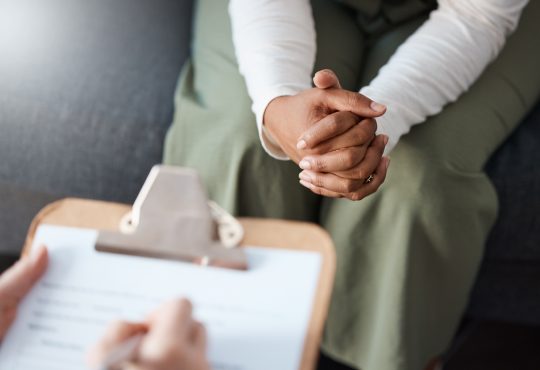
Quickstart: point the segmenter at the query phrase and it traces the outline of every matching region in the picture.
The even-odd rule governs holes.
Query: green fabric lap
[[[341,200],[324,200],[321,223],[332,233],[339,255],[338,278],[326,334],[324,347],[329,354],[365,369],[420,369],[433,354],[441,353],[449,343],[462,313],[481,258],[485,241],[496,216],[497,200],[493,187],[483,171],[484,165],[494,151],[508,136],[538,99],[540,88],[540,53],[535,47],[535,35],[539,35],[540,3],[531,3],[525,12],[519,29],[509,40],[503,52],[467,93],[440,113],[406,135],[391,154],[392,164],[386,182],[377,194],[359,203],[353,203]],[[383,36],[367,54],[363,80],[368,81],[415,28],[417,20]]]
[[[517,124],[537,98],[540,84],[538,51],[534,51],[534,35],[538,33],[538,4],[530,5],[520,30],[510,41],[504,52],[468,93],[404,137],[392,154],[392,164],[387,181],[378,193],[360,202],[324,199],[314,196],[298,184],[299,169],[294,163],[276,161],[264,152],[259,142],[254,116],[250,110],[251,103],[235,60],[226,2],[199,0],[197,9],[192,63],[186,65],[178,85],[174,123],[167,136],[165,163],[194,167],[201,173],[211,197],[237,215],[320,221],[332,234],[337,248],[339,269],[323,349],[333,357],[365,370],[420,369],[429,357],[442,351],[452,336],[462,311],[481,256],[484,242],[495,217],[497,204],[492,186],[482,171],[485,161]],[[356,24],[356,17],[344,7],[327,0],[314,0],[313,4],[318,46],[317,68],[332,68],[337,72],[345,88],[356,89],[375,74],[396,49],[421,23],[421,19],[414,20],[386,34],[366,48],[363,33]]]

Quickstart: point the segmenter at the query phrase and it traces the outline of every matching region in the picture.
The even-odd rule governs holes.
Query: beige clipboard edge
[[[300,370],[314,370],[318,361],[320,344],[328,311],[336,267],[336,259],[334,246],[328,233],[315,224],[300,222],[266,219],[243,218],[239,220],[245,229],[245,236],[242,245],[254,245],[258,246],[317,252],[322,255],[322,263],[315,301],[306,337]],[[23,255],[29,253],[37,228],[42,224],[103,230],[117,230],[123,216],[131,210],[131,206],[122,204],[72,198],[68,198],[50,204],[40,211],[35,217],[30,227],[23,250]]]

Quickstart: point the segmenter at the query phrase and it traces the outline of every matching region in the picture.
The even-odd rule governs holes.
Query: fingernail
[[[307,188],[312,188],[313,186],[312,184],[303,180],[300,180],[299,183],[303,186]]]
[[[299,167],[302,169],[307,170],[311,169],[311,164],[309,160],[304,159],[299,162]]]
[[[389,141],[389,137],[386,135],[384,135],[384,137],[383,141],[385,146],[387,145]]]
[[[386,106],[373,101],[370,105],[371,109],[377,112],[384,112],[386,110]]]
[[[386,162],[386,168],[387,170],[390,164],[390,160],[391,161],[390,157],[387,157]]]
[[[310,176],[306,173],[304,171],[300,173],[299,176],[300,179],[306,182],[311,182],[312,180]]]
[[[305,140],[300,140],[297,144],[297,149],[301,150],[306,148],[307,146],[307,144]]]

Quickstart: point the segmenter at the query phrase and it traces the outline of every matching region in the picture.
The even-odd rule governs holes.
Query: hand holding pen
[[[89,355],[89,362],[95,369],[104,370],[120,369],[125,370],[209,370],[209,366],[206,356],[206,332],[203,326],[192,318],[192,306],[189,301],[182,299],[164,305],[150,315],[145,323],[136,323],[120,322],[110,325],[103,338],[92,350]]]

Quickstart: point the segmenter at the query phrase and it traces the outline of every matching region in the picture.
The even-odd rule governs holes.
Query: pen
[[[127,340],[112,350],[97,369],[100,370],[111,370],[113,367],[118,365],[133,358],[136,350],[141,342],[144,336],[143,334],[139,334],[132,337]]]

